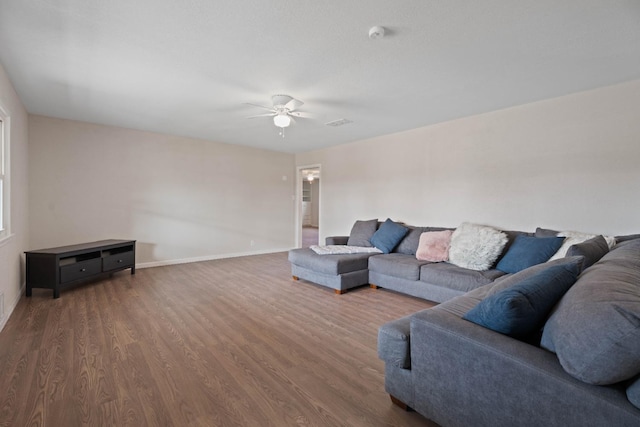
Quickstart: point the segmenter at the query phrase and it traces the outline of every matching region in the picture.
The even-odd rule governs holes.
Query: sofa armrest
[[[417,312],[411,319],[410,333],[411,365],[415,390],[415,409],[441,425],[544,426],[600,426],[604,425],[629,426],[640,422],[640,413],[626,398],[623,388],[590,385],[577,380],[566,373],[553,353],[484,328],[438,308]]]
[[[406,316],[386,323],[381,326],[378,331],[378,357],[387,364],[404,369],[410,369],[411,365],[410,358],[410,326],[411,316]]]
[[[328,236],[330,237],[326,237],[325,242],[326,245],[346,245],[348,241],[349,237],[350,236]]]

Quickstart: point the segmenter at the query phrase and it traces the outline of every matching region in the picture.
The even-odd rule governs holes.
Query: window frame
[[[7,109],[0,103],[0,245],[6,242],[11,236],[10,205],[10,116]]]

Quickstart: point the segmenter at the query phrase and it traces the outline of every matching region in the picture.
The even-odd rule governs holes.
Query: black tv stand
[[[53,290],[53,298],[59,298],[61,288],[69,287],[94,278],[126,269],[131,269],[131,275],[135,274],[135,240],[104,240],[95,242],[26,252],[26,296],[31,297],[33,288],[44,288]]]

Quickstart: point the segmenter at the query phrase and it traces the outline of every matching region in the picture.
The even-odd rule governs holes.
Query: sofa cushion
[[[349,237],[350,236],[329,236],[325,238],[325,245],[347,245]]]
[[[424,232],[420,237],[417,251],[415,255],[418,260],[437,262],[447,261],[449,257],[449,251],[453,230],[444,230],[442,231],[436,231]]]
[[[557,234],[559,238],[560,237],[566,237],[562,245],[556,253],[549,259],[553,260],[566,256],[569,249],[572,245],[578,244],[597,237],[598,235],[579,232],[571,231],[562,231]],[[615,244],[615,238],[610,236],[603,236],[609,248],[612,248]]]
[[[319,255],[309,248],[294,249],[289,251],[288,258],[291,263],[314,271],[320,273],[335,275],[361,270],[367,269],[368,265],[368,258],[375,254],[374,253],[354,254],[324,255]]]
[[[535,237],[557,237],[559,231],[550,229],[540,228],[542,227],[537,227],[535,233],[534,232]]]
[[[449,261],[457,266],[479,271],[488,270],[494,263],[502,251],[508,239],[506,234],[492,227],[468,223],[463,223],[453,232],[449,254]]]
[[[420,236],[426,228],[420,227],[406,226],[409,228],[409,232],[406,235],[400,242],[394,250],[394,252],[410,255],[415,255],[417,250]]]
[[[566,256],[569,248],[574,245],[578,244],[593,238],[597,236],[594,234],[590,234],[578,232],[559,232],[558,235],[560,237],[566,237],[562,245],[554,255],[549,260],[554,260]]]
[[[627,241],[636,239],[640,239],[640,234],[633,234],[629,235],[623,235],[615,236],[615,239],[616,243],[619,243]]]
[[[465,292],[490,283],[499,277],[503,276],[505,273],[498,270],[493,270],[477,271],[464,268],[448,263],[429,263],[424,265],[420,269],[420,280],[427,283],[434,285]]]
[[[627,387],[626,392],[627,397],[630,402],[636,407],[640,409],[640,377],[638,377]]]
[[[541,346],[556,353],[562,366],[569,374],[582,381],[592,384],[604,385],[626,380],[640,373],[640,240],[631,240],[617,246],[594,265],[583,273],[577,282],[567,293],[558,305],[544,327]]]
[[[609,247],[603,236],[597,236],[584,242],[572,245],[567,252],[567,256],[583,256],[585,259],[585,263],[584,268],[588,268],[602,258],[605,254],[609,252]]]
[[[420,279],[420,268],[428,261],[421,261],[410,255],[394,253],[384,254],[369,258],[368,267],[370,271],[374,271],[381,274],[416,281]]]
[[[498,263],[496,268],[507,273],[516,273],[537,264],[545,262],[559,249],[565,238],[557,237],[548,237],[542,238],[519,235],[515,239],[508,251]]]
[[[375,247],[379,249],[384,253],[388,254],[395,248],[409,231],[407,227],[395,222],[388,218],[385,222],[381,224],[379,228],[373,235],[370,240],[371,244]]]
[[[357,220],[354,224],[351,230],[348,241],[347,240],[347,245],[352,246],[373,247],[370,241],[371,238],[376,231],[378,224],[378,219],[373,219],[371,220]]]
[[[500,333],[515,337],[522,338],[540,329],[554,305],[575,282],[578,275],[582,269],[583,259],[577,258],[572,262],[562,265],[554,265],[542,270],[512,286],[485,298],[477,305],[463,316],[464,319]]]

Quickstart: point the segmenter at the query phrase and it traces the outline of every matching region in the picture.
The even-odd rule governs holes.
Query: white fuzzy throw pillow
[[[449,254],[449,262],[461,267],[479,271],[487,270],[493,265],[505,246],[508,240],[507,234],[492,227],[468,223],[463,223],[453,232]]]

